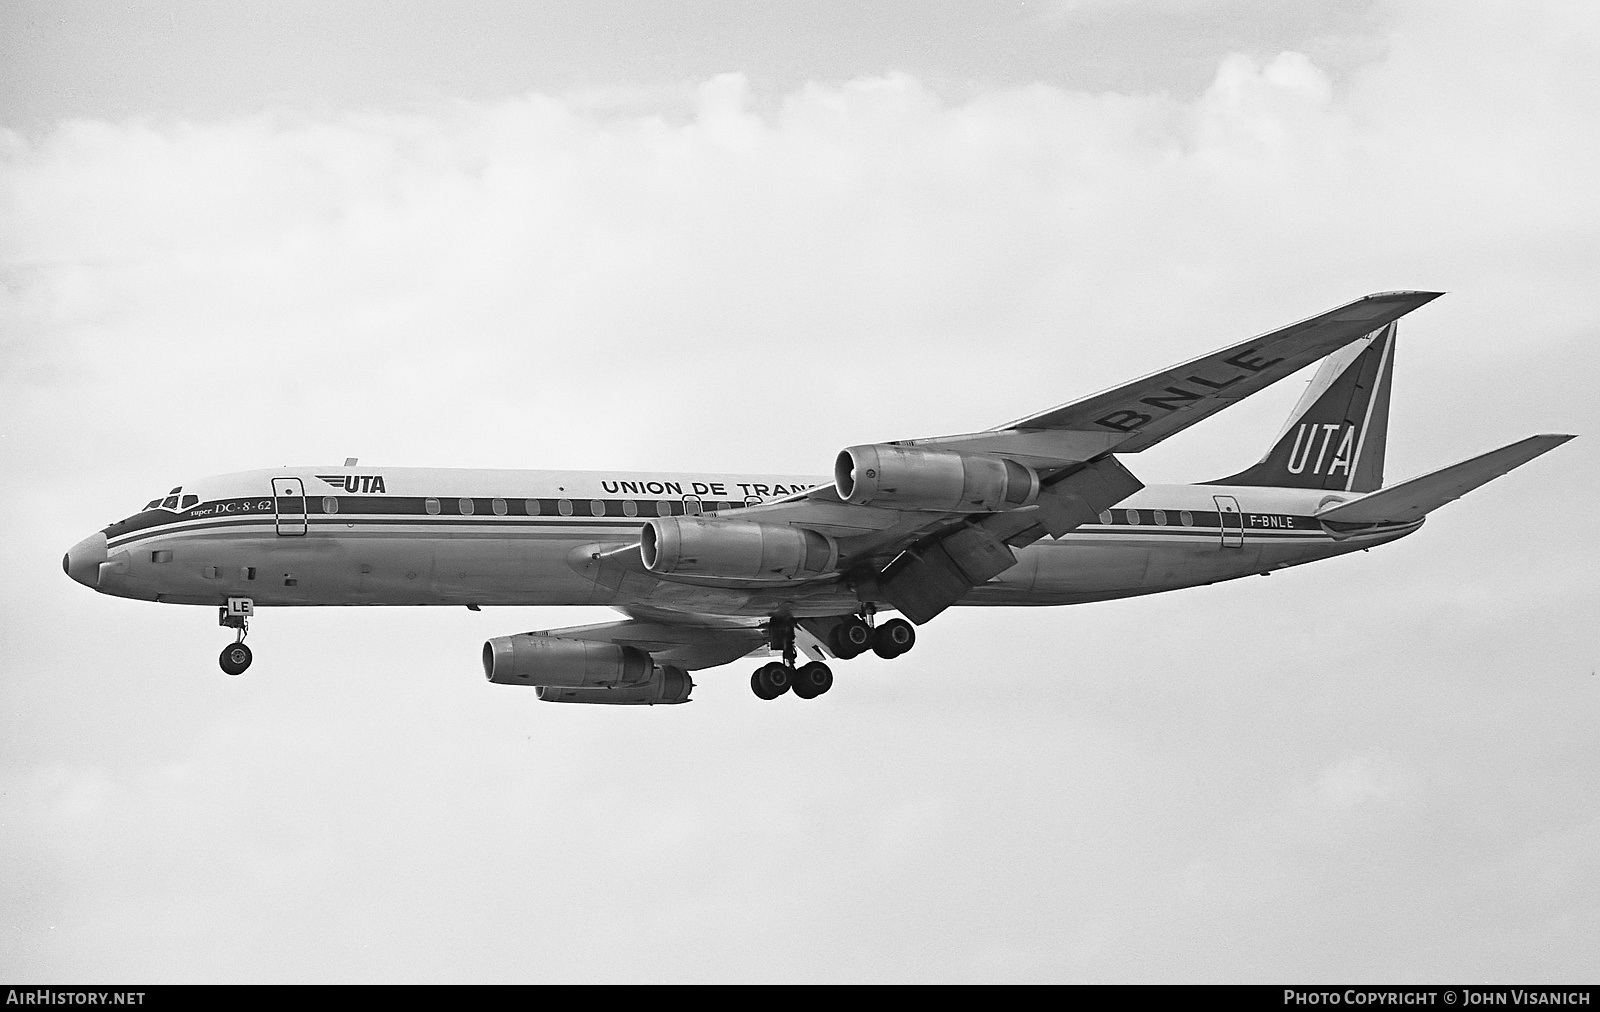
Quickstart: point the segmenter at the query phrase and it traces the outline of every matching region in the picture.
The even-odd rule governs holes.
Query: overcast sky
[[[1005,4],[13,3],[0,6],[0,859],[0,979],[53,981],[1579,981],[1600,978],[1600,550],[1586,517],[1600,470],[1600,4],[1098,0]],[[1392,482],[1541,431],[1582,437],[1431,517],[1420,533],[1377,551],[1253,579],[1132,601],[1043,610],[954,609],[923,628],[911,655],[840,663],[827,697],[762,703],[747,688],[753,660],[702,673],[691,706],[561,708],[483,680],[477,652],[486,636],[609,618],[603,609],[310,609],[259,614],[246,676],[222,676],[212,611],[99,597],[60,575],[65,548],[169,487],[208,474],[291,462],[825,473],[841,445],[989,427],[1377,291],[1447,290],[1400,325],[1388,461]],[[1293,379],[1126,463],[1147,482],[1208,480],[1262,455],[1302,386]]]

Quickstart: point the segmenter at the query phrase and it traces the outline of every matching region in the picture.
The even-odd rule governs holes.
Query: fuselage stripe
[[[427,515],[399,517],[352,514],[314,515],[305,518],[305,528],[308,533],[374,533],[405,528],[421,536],[444,530],[458,535],[470,531],[492,534],[536,530],[576,532],[586,529],[605,535],[637,531],[645,522],[639,518],[464,516]],[[252,529],[265,533],[279,532],[278,520],[268,513],[205,521],[183,520],[130,532],[108,541],[108,549],[125,548],[156,539],[231,528]],[[1169,526],[1088,524],[1075,529],[1071,534],[1104,536],[1117,540],[1142,540],[1216,542],[1220,533],[1217,528]],[[1322,541],[1329,536],[1319,528],[1315,529],[1245,528],[1245,539],[1257,543],[1291,541]],[[298,516],[292,522],[296,532],[301,527]],[[279,533],[286,538],[307,536]]]

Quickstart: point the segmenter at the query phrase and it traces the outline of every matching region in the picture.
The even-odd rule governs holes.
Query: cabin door
[[[1233,496],[1219,496],[1213,497],[1216,504],[1219,517],[1221,533],[1220,547],[1225,549],[1230,548],[1242,548],[1244,543],[1243,519],[1238,502]]]
[[[306,502],[302,479],[295,477],[281,477],[272,479],[277,534],[281,536],[304,536],[307,532]]]

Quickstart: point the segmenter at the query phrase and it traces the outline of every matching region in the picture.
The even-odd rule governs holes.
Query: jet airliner
[[[609,605],[627,616],[618,622],[499,636],[483,644],[482,663],[489,682],[533,687],[542,700],[598,704],[673,704],[689,700],[694,672],[766,652],[750,683],[757,696],[816,698],[834,683],[829,664],[867,652],[893,659],[914,647],[917,629],[952,605],[1062,605],[1155,593],[1264,573],[1380,545],[1414,533],[1432,511],[1573,437],[1541,434],[1385,488],[1384,461],[1397,320],[1440,294],[1406,291],[1376,294],[1103,392],[979,432],[851,446],[838,453],[831,476],[378,468],[345,465],[245,471],[180,485],[69,549],[62,564],[69,577],[105,595],[213,607],[235,637],[219,658],[224,672],[240,675],[252,661],[245,634],[258,607],[357,605]],[[1323,363],[1264,458],[1237,474],[1196,484],[1144,486],[1121,461],[1321,359]]]

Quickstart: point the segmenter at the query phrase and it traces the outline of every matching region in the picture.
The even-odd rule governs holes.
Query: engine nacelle
[[[650,520],[642,531],[640,548],[643,565],[653,573],[703,576],[744,580],[786,580],[832,572],[838,560],[837,544],[830,538],[809,530],[787,526],[723,519],[708,519],[685,516]]]
[[[688,674],[679,667],[656,667],[650,680],[641,685],[606,688],[573,688],[553,686],[540,686],[536,689],[540,701],[618,705],[643,705],[674,704],[687,702],[694,685]]]
[[[648,653],[635,647],[533,634],[521,634],[489,639],[483,647],[483,664],[488,681],[501,684],[585,688],[644,686],[653,678],[655,667]]]
[[[963,454],[942,450],[876,444],[848,447],[836,457],[835,484],[840,498],[855,505],[872,505],[915,511],[958,512],[998,512],[1029,505],[1037,499],[1040,487],[1038,475],[1034,470],[1007,458],[984,454]]]

